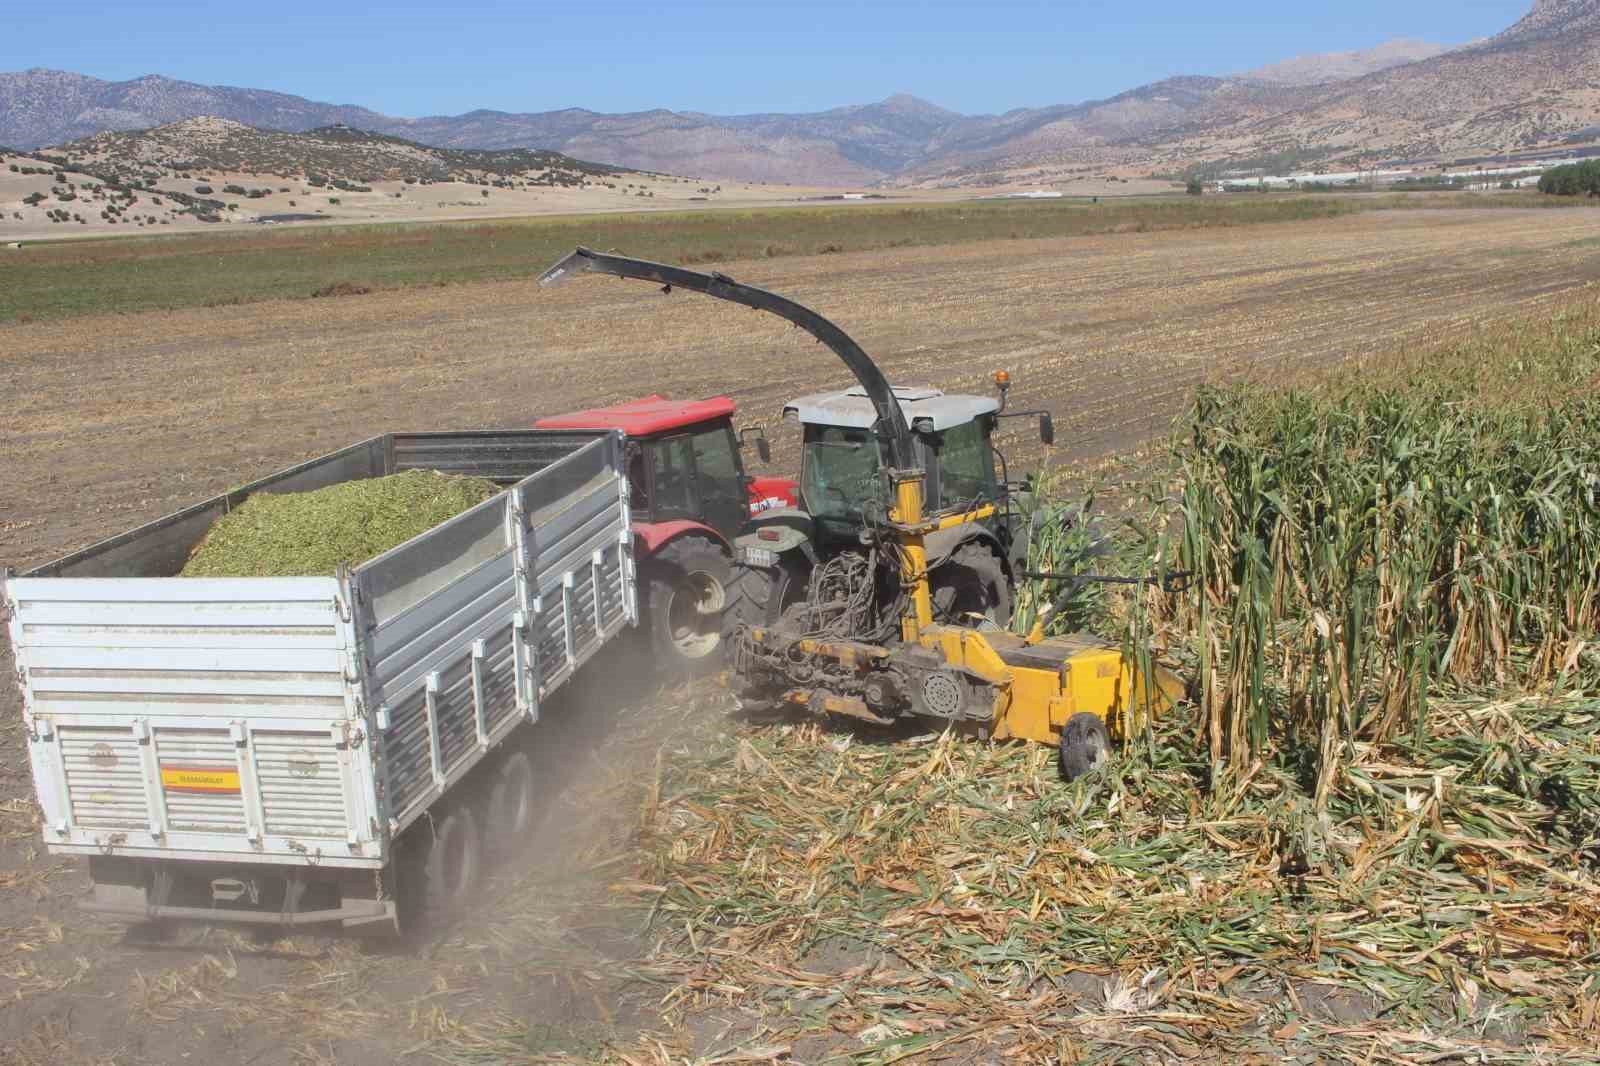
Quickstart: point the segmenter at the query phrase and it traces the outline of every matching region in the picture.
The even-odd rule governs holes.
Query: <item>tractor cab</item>
[[[756,514],[796,505],[795,482],[786,479],[748,477],[740,452],[752,440],[763,463],[770,458],[769,444],[759,429],[734,432],[735,403],[726,396],[697,401],[674,401],[655,394],[638,400],[537,420],[536,429],[620,431],[627,437],[627,473],[636,562],[640,569],[643,616],[647,635],[658,661],[698,673],[719,665],[724,627],[750,614],[748,581],[734,566],[734,545]]]
[[[861,530],[873,516],[880,522],[887,509],[880,470],[890,465],[884,441],[873,434],[877,415],[864,389],[857,387],[838,392],[814,394],[796,399],[785,407],[784,416],[799,422],[804,432],[800,492],[802,506],[812,516],[819,544],[857,541]],[[937,389],[898,386],[892,389],[915,439],[917,461],[925,472],[928,507],[941,511],[1002,503],[1005,487],[992,438],[1003,403],[992,397],[946,394]]]
[[[731,543],[755,511],[794,503],[794,482],[781,479],[748,477],[741,454],[746,442],[733,429],[734,402],[726,396],[697,401],[676,401],[654,395],[637,400],[538,420],[535,427],[545,429],[620,430],[630,440],[628,474],[633,520],[649,540],[649,527],[696,523],[709,528],[724,542]],[[763,459],[769,454],[765,437],[758,431],[748,431]]]

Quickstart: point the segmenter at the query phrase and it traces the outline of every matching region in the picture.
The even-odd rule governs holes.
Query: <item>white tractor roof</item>
[[[972,395],[947,395],[937,388],[894,386],[893,391],[909,426],[916,430],[918,422],[929,423],[935,432],[969,422],[981,415],[999,411],[999,403],[995,398]],[[857,386],[843,391],[812,394],[792,400],[783,410],[786,417],[795,417],[802,423],[870,429],[876,420],[875,411],[863,388]]]

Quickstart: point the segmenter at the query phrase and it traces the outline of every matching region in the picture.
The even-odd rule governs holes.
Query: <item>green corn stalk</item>
[[[1173,451],[1183,488],[1176,506],[1178,565],[1198,575],[1178,620],[1197,648],[1200,696],[1215,781],[1237,773],[1275,744],[1311,755],[1320,806],[1332,794],[1344,750],[1356,739],[1386,741],[1408,731],[1414,746],[1427,739],[1429,697],[1440,685],[1534,687],[1559,682],[1580,666],[1600,612],[1600,406],[1589,384],[1600,371],[1600,328],[1573,335],[1558,329],[1534,339],[1498,339],[1519,356],[1509,368],[1484,369],[1481,354],[1419,368],[1402,383],[1375,380],[1306,394],[1241,387],[1202,390],[1183,421]]]
[[[1116,566],[1111,549],[1097,534],[1094,521],[1096,494],[1090,489],[1080,502],[1066,498],[1064,484],[1056,473],[1045,469],[1030,477],[1030,489],[1020,500],[1028,542],[1027,571],[1058,574],[1089,573],[1097,566]],[[1020,578],[1016,584],[1012,617],[1012,630],[1021,636],[1030,633],[1043,610],[1056,606],[1045,627],[1050,634],[1095,628],[1103,621],[1106,603],[1103,587],[1096,584],[1072,585],[1053,580]]]

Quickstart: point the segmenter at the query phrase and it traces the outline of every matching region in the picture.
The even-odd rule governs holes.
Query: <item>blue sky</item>
[[[400,0],[378,7],[271,0],[144,0],[76,0],[69,4],[32,4],[26,18],[10,19],[0,42],[0,71],[47,66],[119,81],[152,72],[191,81],[271,89],[400,115],[451,114],[479,107],[525,112],[575,106],[616,112],[657,106],[717,113],[818,110],[906,91],[957,111],[975,113],[1099,98],[1174,74],[1230,72],[1305,53],[1365,48],[1401,35],[1454,44],[1493,34],[1527,13],[1532,0],[1351,0],[1325,5],[1279,0],[1161,0],[1061,3],[1038,0],[991,0],[987,3],[816,0],[789,6],[727,0],[458,0],[454,5]]]

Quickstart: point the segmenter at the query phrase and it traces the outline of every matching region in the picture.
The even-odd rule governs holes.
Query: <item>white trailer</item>
[[[622,437],[614,433],[524,431],[384,435],[278,473],[20,575],[0,573],[46,847],[51,853],[88,856],[93,889],[86,908],[135,920],[190,920],[291,924],[396,925],[407,892],[446,906],[474,880],[484,834],[522,832],[528,820],[532,769],[520,745],[545,700],[637,615]],[[493,478],[507,491],[368,562],[326,577],[199,579],[174,576],[215,519],[255,493],[301,491],[411,469],[433,469]]]

